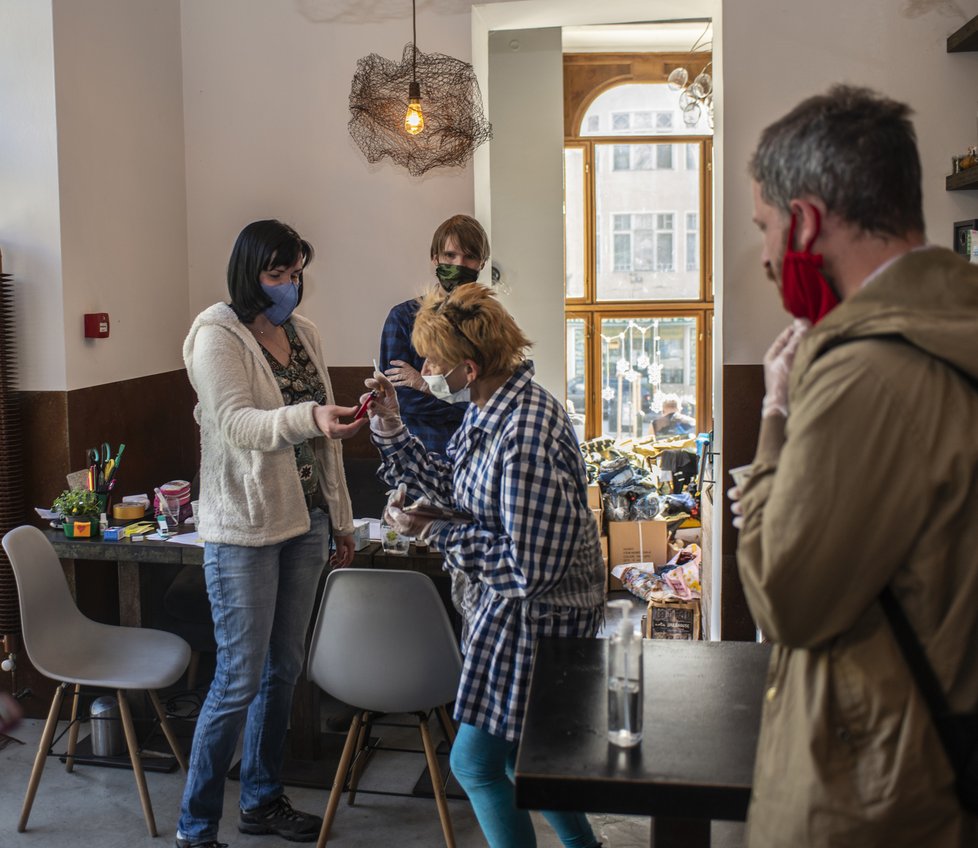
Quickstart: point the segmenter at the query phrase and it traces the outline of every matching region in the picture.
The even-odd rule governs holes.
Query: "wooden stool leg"
[[[355,802],[357,787],[365,765],[366,749],[368,743],[372,720],[368,715],[367,719],[361,724],[351,769],[348,790],[348,805],[352,806]]]
[[[448,809],[444,783],[442,777],[438,763],[435,749],[431,737],[425,713],[419,713],[419,726],[431,779],[433,791],[447,848],[455,848],[454,834]]]
[[[21,833],[25,831],[32,806],[44,766],[45,761],[51,746],[64,696],[68,684],[62,683],[56,688],[47,720],[39,744],[31,774],[17,829]]]
[[[441,726],[450,747],[454,744],[456,734],[456,730],[454,722],[444,704],[436,708],[436,712]]]
[[[157,693],[153,690],[147,690],[149,696],[155,711],[160,721],[161,729],[183,772],[187,773],[188,769],[187,760],[167,718],[164,710],[159,700]]]
[[[199,671],[200,659],[200,651],[192,651],[191,656],[186,673],[187,690],[192,690],[196,688],[196,682]]]
[[[74,756],[76,749],[79,728],[78,719],[78,713],[80,690],[80,684],[75,684],[73,693],[68,741],[67,746],[67,754],[65,763],[67,772],[73,772]]]
[[[117,695],[121,718],[131,762],[142,808],[150,836],[154,837],[158,835],[151,803],[139,754],[138,742],[125,690],[117,690]]]
[[[323,848],[327,843],[330,828],[338,806],[352,758],[354,746],[358,737],[361,725],[367,713],[363,712],[355,715],[351,724],[336,772],[325,812],[323,818],[323,822],[316,848]]]

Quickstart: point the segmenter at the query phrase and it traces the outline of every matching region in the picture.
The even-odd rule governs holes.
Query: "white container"
[[[615,600],[608,603],[608,608],[617,608],[622,612],[618,630],[608,640],[608,738],[611,743],[621,747],[632,747],[639,743],[642,737],[643,713],[643,679],[642,638],[635,630],[631,617],[632,602],[628,600]]]

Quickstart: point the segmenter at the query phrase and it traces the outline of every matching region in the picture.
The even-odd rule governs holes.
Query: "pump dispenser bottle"
[[[635,631],[631,616],[632,603],[628,600],[616,600],[608,602],[608,607],[620,610],[621,616],[618,630],[609,638],[608,653],[608,737],[610,742],[621,747],[631,747],[639,743],[642,737],[643,669],[641,636]]]

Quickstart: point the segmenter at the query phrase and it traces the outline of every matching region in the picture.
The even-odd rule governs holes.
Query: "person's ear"
[[[792,250],[801,251],[809,247],[814,251],[816,242],[823,229],[826,211],[824,203],[816,198],[795,198],[790,201],[789,206],[791,214],[796,218],[795,231],[795,244],[790,246]]]
[[[468,384],[478,379],[480,370],[478,365],[472,358],[463,360],[465,368],[466,382]]]

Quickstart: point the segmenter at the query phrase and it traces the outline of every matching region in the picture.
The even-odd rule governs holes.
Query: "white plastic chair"
[[[72,772],[78,732],[77,713],[81,686],[115,688],[127,745],[146,823],[151,837],[158,834],[139,754],[138,744],[125,690],[147,690],[160,721],[162,730],[181,768],[187,772],[186,760],[169,725],[155,690],[174,684],[188,667],[190,646],[178,636],[163,631],[107,625],[90,620],[80,612],[72,599],[57,553],[41,531],[31,526],[22,526],[9,531],[2,540],[18,586],[23,643],[31,663],[42,674],[59,682],[41,737],[17,829],[24,832],[58,720],[67,686],[74,685],[65,769]]]
[[[358,709],[348,733],[326,808],[317,848],[325,847],[354,753],[363,751],[365,728],[374,713],[416,714],[446,846],[454,848],[455,842],[442,778],[428,726],[428,712],[436,709],[452,742],[454,730],[444,706],[455,699],[461,672],[461,658],[453,630],[435,586],[428,577],[417,572],[346,568],[329,573],[311,643],[307,676],[328,693]],[[355,792],[360,769],[356,767],[350,777],[351,798]]]

